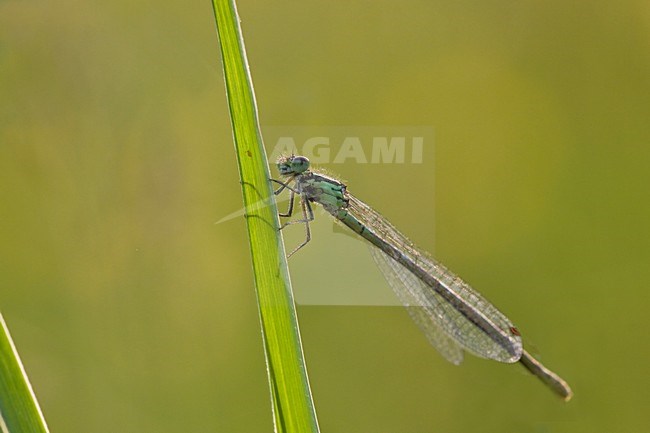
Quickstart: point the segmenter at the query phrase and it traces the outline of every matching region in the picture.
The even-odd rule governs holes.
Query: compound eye
[[[310,164],[309,159],[303,156],[297,156],[295,157],[294,157],[291,163],[293,171],[296,173],[300,173],[306,171],[309,167]]]
[[[285,158],[281,158],[277,163],[277,168],[281,175],[288,175],[291,173],[292,169],[292,163],[290,162]]]

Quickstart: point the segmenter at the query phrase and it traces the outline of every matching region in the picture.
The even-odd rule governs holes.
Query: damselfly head
[[[308,170],[310,163],[307,157],[301,156],[292,155],[290,156],[281,156],[278,161],[277,165],[279,173],[283,176],[289,176],[299,174],[304,172]]]

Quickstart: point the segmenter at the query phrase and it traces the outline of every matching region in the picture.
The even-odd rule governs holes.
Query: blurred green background
[[[263,126],[427,125],[435,129],[435,146],[426,143],[422,164],[344,164],[327,167],[348,181],[355,194],[384,213],[395,225],[478,288],[515,321],[531,350],[572,384],[576,398],[564,405],[521,368],[468,357],[462,367],[453,367],[431,348],[404,311],[395,307],[301,306],[298,311],[313,393],[323,432],[650,432],[648,356],[650,262],[650,7],[648,2],[474,1],[417,2],[238,2]],[[211,2],[45,1],[3,0],[0,5],[0,306],[10,327],[52,432],[272,432],[268,387],[243,217],[214,223],[242,206]],[[385,285],[367,254],[350,254],[328,218],[319,217],[311,245],[290,260],[295,286],[337,287],[344,284]],[[287,237],[288,249],[302,238],[299,228]]]

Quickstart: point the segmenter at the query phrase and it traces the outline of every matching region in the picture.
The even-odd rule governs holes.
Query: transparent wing
[[[521,356],[523,348],[521,339],[510,320],[486,299],[453,273],[419,249],[382,216],[364,203],[348,194],[349,203],[346,210],[368,230],[396,249],[417,267],[423,270],[435,280],[435,284],[429,285],[422,281],[411,271],[390,257],[384,257],[380,266],[385,274],[391,269],[389,283],[400,299],[409,307],[419,306],[423,309],[411,315],[437,349],[443,348],[442,355],[454,363],[451,351],[444,352],[445,341],[429,330],[438,328],[458,345],[462,348],[478,356],[503,362],[516,362]],[[436,292],[436,290],[453,293],[458,305],[453,305]],[[478,317],[483,323],[487,323],[489,329],[481,329],[467,317]],[[379,250],[380,256],[385,253]]]
[[[372,256],[387,281],[413,320],[424,333],[428,340],[444,358],[458,366],[463,360],[463,352],[460,346],[438,325],[438,321],[444,319],[445,313],[441,303],[429,307],[423,306],[417,295],[429,289],[422,287],[423,283],[380,250],[374,247],[369,246]],[[440,316],[440,320],[431,320],[432,315]]]

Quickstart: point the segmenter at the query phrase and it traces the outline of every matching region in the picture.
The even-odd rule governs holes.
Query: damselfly
[[[310,203],[318,203],[330,214],[373,245],[372,255],[393,290],[432,345],[451,363],[461,364],[464,350],[477,356],[507,363],[519,362],[567,402],[572,396],[572,391],[564,380],[544,366],[524,349],[520,333],[510,320],[486,299],[457,276],[414,245],[380,214],[348,192],[346,185],[332,177],[310,170],[310,162],[305,156],[280,157],[277,166],[284,181],[273,180],[282,186],[275,191],[276,195],[287,189],[290,195],[288,211],[279,215],[287,218],[293,214],[295,196],[299,196],[303,219],[286,221],[281,228],[298,223],[305,224],[307,239],[288,255],[290,256],[307,244],[311,238],[309,223],[315,217]]]

